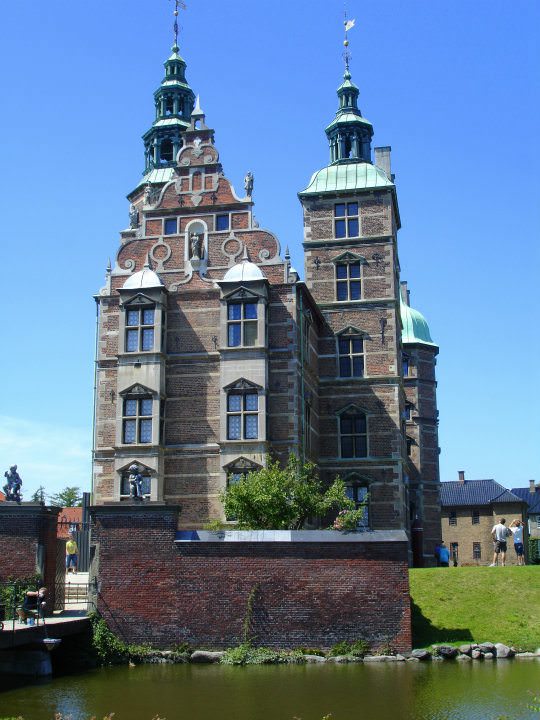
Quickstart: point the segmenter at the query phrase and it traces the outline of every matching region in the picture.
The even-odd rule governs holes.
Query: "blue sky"
[[[349,0],[349,16],[357,19],[350,34],[353,78],[360,88],[360,107],[375,127],[374,145],[391,145],[403,226],[399,238],[402,278],[409,280],[413,305],[424,313],[441,348],[438,365],[442,479],[453,479],[461,468],[468,478],[492,477],[507,486],[525,485],[530,477],[539,480],[539,334],[537,328],[539,243],[538,34],[540,4],[531,0],[458,2]],[[51,493],[69,484],[89,488],[95,316],[93,295],[102,285],[108,257],[115,257],[119,230],[127,226],[127,193],[137,184],[143,167],[142,136],[153,120],[153,99],[172,40],[172,3],[165,0],[98,0],[92,4],[53,0],[46,3],[8,3],[2,10],[0,137],[3,141],[0,192],[2,215],[3,298],[7,308],[1,355],[3,390],[0,411],[0,469],[18,462],[27,497],[42,481]],[[337,109],[335,90],[342,76],[342,2],[327,0],[188,1],[180,42],[190,84],[200,94],[226,173],[240,190],[246,170],[254,171],[256,211],[261,226],[271,228],[290,247],[296,267],[302,269],[302,218],[296,193],[305,187],[312,173],[328,162],[324,128]]]

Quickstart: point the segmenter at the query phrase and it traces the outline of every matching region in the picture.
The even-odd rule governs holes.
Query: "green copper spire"
[[[181,133],[189,126],[191,115],[194,105],[194,94],[187,82],[185,75],[186,63],[180,55],[176,41],[172,48],[172,53],[164,64],[165,68],[165,75],[159,87],[154,94],[156,116],[151,128],[143,136],[145,151],[145,165],[144,176],[148,176],[156,169],[172,168],[175,163],[176,156],[182,145]]]

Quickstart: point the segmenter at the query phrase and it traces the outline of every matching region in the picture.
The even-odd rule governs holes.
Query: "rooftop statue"
[[[21,501],[21,492],[22,480],[17,471],[17,465],[12,465],[9,470],[4,473],[4,477],[8,480],[4,486],[3,490],[6,496],[6,501],[10,501],[20,503]]]
[[[250,171],[249,170],[244,179],[244,185],[247,196],[250,197],[252,196],[254,183],[254,177],[252,172]]]

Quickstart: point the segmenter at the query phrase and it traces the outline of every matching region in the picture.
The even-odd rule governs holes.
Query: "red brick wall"
[[[43,547],[44,570],[43,575],[44,584],[49,590],[48,606],[52,610],[55,600],[54,596],[56,568],[56,546],[57,516],[61,508],[45,508],[41,506],[25,504],[18,506],[3,504],[0,510],[0,581],[4,581],[10,578],[25,578],[35,575],[38,571],[37,561],[39,545]]]
[[[255,592],[250,634],[256,644],[281,648],[304,646],[327,648],[339,641],[365,639],[375,648],[386,643],[403,652],[411,647],[407,546],[405,542],[357,543],[175,543],[176,513],[173,509],[115,508],[100,506],[93,510],[95,528],[94,539],[98,544],[100,595],[97,605],[112,629],[130,642],[147,642],[163,647],[186,641],[198,648],[222,648],[242,642],[242,630],[249,594]]]

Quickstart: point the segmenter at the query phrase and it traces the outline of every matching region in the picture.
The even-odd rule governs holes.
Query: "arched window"
[[[365,413],[355,408],[351,408],[341,414],[339,418],[340,451],[342,458],[360,458],[367,457],[368,453],[367,442],[367,418]]]

